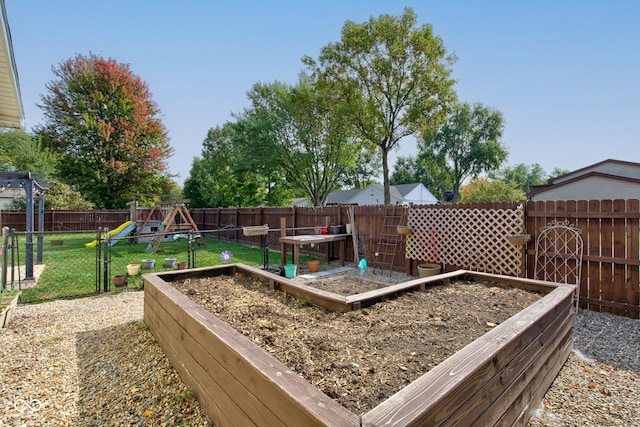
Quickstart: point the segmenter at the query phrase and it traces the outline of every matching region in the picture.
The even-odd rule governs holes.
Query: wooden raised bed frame
[[[221,266],[144,275],[144,321],[182,378],[217,425],[352,426],[525,425],[571,351],[574,286],[517,278],[464,271],[413,280],[390,288],[392,293],[423,287],[428,283],[452,279],[462,276],[545,292],[544,297],[474,341],[362,416],[356,415],[334,401],[249,340],[167,283],[191,277],[208,277],[239,272],[258,276],[273,286],[322,306],[341,310],[357,308],[380,298],[382,289],[357,296],[345,297],[315,289],[312,293],[295,282],[249,266],[232,264]]]

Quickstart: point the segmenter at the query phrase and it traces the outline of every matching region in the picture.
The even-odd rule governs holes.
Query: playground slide
[[[127,221],[115,229],[108,232],[108,236],[114,238],[109,242],[109,246],[110,246],[118,242],[120,238],[124,237],[132,231],[137,225],[131,221]],[[98,244],[97,240],[93,240],[93,241],[85,244],[86,248],[94,247]]]

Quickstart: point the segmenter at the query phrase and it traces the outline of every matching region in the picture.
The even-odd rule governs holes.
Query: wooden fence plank
[[[580,290],[580,298],[587,297],[588,293],[588,264],[585,260],[585,254],[587,253],[588,247],[589,222],[587,218],[575,217],[576,225],[582,232],[583,246],[583,259],[581,267]],[[588,203],[583,200],[575,202],[575,208],[576,212],[586,212],[588,209]],[[588,304],[581,302],[579,303],[580,308],[586,308]]]
[[[608,301],[613,301],[613,263],[609,262],[602,262],[600,266],[600,299]],[[613,218],[603,218],[600,224],[600,247],[602,255],[612,257],[613,255],[613,235],[614,231],[613,224]],[[613,200],[601,200],[601,208],[603,212],[613,212]],[[613,313],[613,309],[603,305],[600,310],[604,312]]]
[[[625,218],[613,218],[613,257],[625,257],[625,248],[627,244],[627,222]],[[624,302],[626,295],[626,287],[627,283],[626,270],[626,265],[619,263],[613,263],[612,300],[618,302]],[[625,200],[613,200],[612,212],[626,212],[626,204]],[[627,315],[626,310],[614,309],[612,312],[617,315]]]
[[[595,218],[589,218],[588,237],[585,247],[587,248],[587,256],[601,256],[600,237],[600,227],[601,219],[593,217]],[[601,298],[600,291],[600,280],[599,276],[601,265],[601,263],[596,261],[589,261],[587,265],[588,283],[588,298],[598,300]],[[600,212],[600,200],[592,200],[588,202],[588,208],[589,212]],[[595,305],[589,304],[588,308],[591,310],[599,311],[600,307]]]
[[[640,267],[634,265],[627,266],[627,272],[626,295],[624,302],[630,305],[640,306]],[[640,258],[640,220],[635,218],[629,218],[628,223],[627,258]],[[637,199],[627,200],[627,212],[640,212],[640,200]],[[627,316],[636,318],[640,318],[640,310],[637,312],[627,311]]]

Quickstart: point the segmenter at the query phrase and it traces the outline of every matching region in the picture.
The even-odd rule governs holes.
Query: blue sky
[[[5,0],[20,81],[27,131],[42,121],[39,99],[45,92],[45,84],[53,79],[51,68],[76,55],[90,52],[125,63],[149,85],[154,100],[158,103],[175,152],[168,165],[180,185],[189,174],[193,157],[199,156],[207,130],[223,124],[248,105],[246,93],[254,83],[278,81],[294,83],[303,67],[300,59],[306,54],[316,59],[323,45],[340,40],[340,31],[345,21],[363,22],[381,14],[400,15],[404,7],[413,7],[420,24],[429,23],[459,60],[452,66],[460,101],[479,102],[504,113],[505,129],[502,142],[509,152],[508,165],[539,163],[549,174],[555,167],[574,170],[608,158],[640,162],[640,25],[640,0],[578,1],[433,1],[327,0],[320,2],[292,1],[268,1],[60,0]],[[416,154],[415,141],[408,139],[393,156]]]

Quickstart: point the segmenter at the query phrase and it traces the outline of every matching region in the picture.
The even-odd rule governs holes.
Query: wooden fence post
[[[286,237],[286,217],[281,217],[280,222],[280,233],[281,237]],[[286,265],[286,258],[285,243],[280,242],[281,253],[281,257],[282,265]]]

